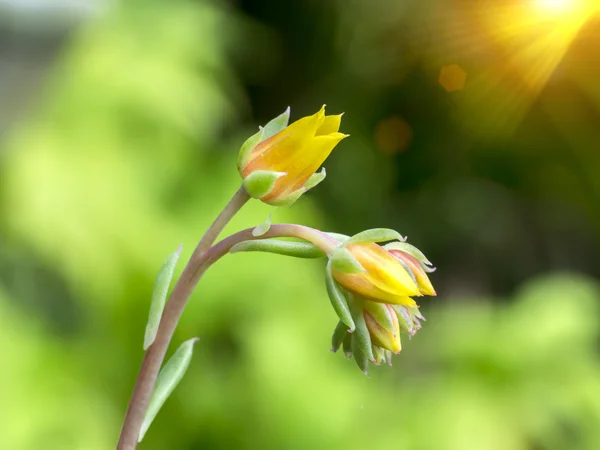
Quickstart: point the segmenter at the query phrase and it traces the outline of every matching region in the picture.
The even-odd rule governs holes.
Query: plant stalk
[[[199,270],[204,260],[203,255],[209,249],[223,229],[231,219],[246,203],[250,198],[242,185],[230,201],[208,229],[196,247],[174,288],[167,303],[162,316],[154,343],[149,347],[144,357],[127,410],[116,450],[136,450],[139,435],[153,390],[168,347],[182,313],[199,279]]]

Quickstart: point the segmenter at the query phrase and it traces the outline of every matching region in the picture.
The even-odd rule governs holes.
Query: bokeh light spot
[[[402,118],[398,116],[391,116],[378,123],[375,132],[375,137],[376,143],[380,150],[387,154],[393,154],[402,152],[407,148],[412,138],[413,132],[409,124]]]
[[[449,65],[446,65],[441,68],[440,74],[438,82],[447,92],[452,92],[460,90],[465,86],[467,75],[465,71],[457,64],[453,64]]]

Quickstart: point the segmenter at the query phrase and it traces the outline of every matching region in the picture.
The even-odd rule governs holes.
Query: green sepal
[[[255,146],[263,140],[264,133],[264,129],[260,128],[258,132],[248,138],[241,147],[238,156],[238,162],[237,160],[238,170],[241,172],[245,166],[248,161],[250,155]]]
[[[381,363],[386,361],[385,349],[382,349],[381,347],[374,345],[373,348],[373,353],[375,357],[375,363],[376,365],[380,365]]]
[[[420,250],[416,247],[408,243],[404,242],[392,242],[385,245],[384,247],[389,250],[396,250],[404,252],[412,256],[417,260],[428,265],[432,264]]]
[[[163,264],[158,274],[156,279],[152,296],[149,314],[144,337],[143,349],[147,350],[154,341],[156,336],[162,315],[166,302],[168,292],[176,264],[180,256],[183,247],[180,245],[177,250],[168,257]]]
[[[230,253],[247,252],[263,252],[308,259],[320,258],[326,256],[324,252],[312,244],[307,242],[297,242],[272,239],[262,239],[260,240],[244,241],[237,244],[231,248]]]
[[[266,140],[278,133],[288,126],[289,119],[290,115],[290,106],[284,112],[267,123],[262,129],[264,134],[261,140]]]
[[[350,333],[346,333],[346,335],[343,340],[342,343],[342,347],[345,358],[349,360],[352,356],[352,345],[353,335]]]
[[[313,188],[321,182],[326,178],[326,169],[323,167],[320,172],[317,172],[310,176],[310,177],[306,182],[303,187],[304,191],[305,192]]]
[[[341,346],[343,341],[348,334],[348,328],[343,322],[339,321],[336,327],[332,336],[332,345],[331,352],[335,353]]]
[[[405,239],[401,234],[394,230],[385,228],[377,228],[363,231],[351,237],[346,243],[346,245],[353,244],[363,243],[378,242],[382,242],[395,240],[404,241]]]
[[[412,336],[415,332],[415,326],[413,321],[408,310],[404,307],[400,305],[391,305],[395,312],[399,320],[399,324],[402,330],[408,334]]]
[[[335,281],[333,278],[331,271],[331,261],[329,261],[326,267],[326,288],[332,305],[341,322],[342,322],[349,328],[350,332],[354,332],[355,326],[345,293]]]
[[[362,372],[369,378],[368,367],[369,358],[360,350],[360,346],[355,336],[353,336],[352,343],[352,350],[354,359],[357,365]],[[372,354],[372,349],[370,351]]]
[[[333,251],[330,257],[331,267],[334,270],[343,273],[349,274],[353,274],[365,272],[365,270],[362,266],[356,259],[349,250],[344,247],[340,247]]]
[[[161,408],[183,377],[189,366],[193,352],[193,347],[198,338],[193,338],[184,342],[167,362],[160,371],[157,378],[154,390],[150,399],[149,405],[139,434],[138,442],[141,442],[148,429]]]
[[[365,321],[363,307],[363,300],[352,295],[350,298],[349,304],[351,312],[355,325],[355,329],[352,334],[353,336],[353,344],[356,340],[356,344],[360,350],[369,360],[374,361],[374,356],[372,350],[372,344],[369,331]]]
[[[291,193],[286,197],[274,199],[267,202],[269,205],[281,207],[290,206],[296,202],[302,195],[306,191],[301,188]]]
[[[393,323],[393,318],[391,314],[395,314],[394,310],[390,311],[390,310],[386,304],[375,302],[369,301],[365,301],[364,306],[365,310],[373,317],[378,324],[390,332],[395,333]]]
[[[244,186],[247,192],[251,197],[259,199],[271,192],[278,178],[287,174],[284,172],[278,172],[262,170],[256,170],[248,175],[243,181]]]
[[[270,228],[271,224],[271,219],[272,215],[270,214],[265,222],[262,223],[256,227],[252,230],[252,234],[254,237],[258,237],[262,236],[268,232]]]

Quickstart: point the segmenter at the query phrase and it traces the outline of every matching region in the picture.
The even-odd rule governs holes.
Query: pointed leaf
[[[343,291],[333,278],[331,271],[331,261],[329,261],[326,268],[326,287],[332,305],[340,320],[353,332],[355,328],[355,325],[351,315],[346,296]]]
[[[284,172],[278,172],[262,170],[256,170],[248,175],[243,181],[244,187],[249,195],[254,198],[260,198],[270,193],[277,179],[287,174]]]
[[[194,344],[200,339],[193,338],[184,342],[162,368],[158,375],[154,391],[152,394],[148,408],[140,432],[138,442],[141,442],[148,429],[161,408],[183,377],[188,368],[192,357]]]
[[[360,369],[367,377],[369,376],[368,369],[368,365],[369,359],[361,350],[356,336],[353,336],[352,341],[352,348],[353,356],[357,365]],[[372,354],[372,350],[371,351]]]
[[[324,257],[325,253],[317,247],[310,243],[306,242],[300,242],[286,241],[274,239],[260,239],[262,240],[244,241],[235,245],[231,248],[230,253],[247,252],[264,252],[302,258],[308,258],[312,259],[317,258]]]
[[[346,359],[350,359],[352,356],[352,345],[353,335],[350,333],[346,333],[346,335],[343,340],[342,343],[342,347],[344,355]]]
[[[374,361],[374,356],[372,352],[372,344],[369,331],[366,324],[363,311],[363,300],[352,295],[349,304],[351,312],[355,325],[355,329],[353,333],[353,344],[356,340],[356,344],[360,350],[369,360]]]
[[[353,274],[358,273],[365,272],[365,270],[359,262],[355,258],[349,250],[344,247],[340,247],[335,250],[330,257],[331,267],[333,270],[344,273]]]
[[[347,245],[352,243],[356,244],[358,243],[381,242],[389,241],[394,240],[398,240],[402,241],[406,239],[396,231],[391,229],[381,228],[375,228],[377,229],[372,229],[361,232],[351,237],[346,243]]]
[[[373,353],[375,357],[375,363],[376,365],[380,365],[381,363],[386,361],[385,349],[382,348],[374,345],[373,348]]]
[[[152,296],[148,320],[145,332],[143,348],[147,350],[150,345],[154,342],[166,301],[168,292],[175,267],[182,250],[181,244],[177,250],[166,259],[159,272],[156,279]]]
[[[255,237],[259,237],[265,234],[269,231],[271,224],[271,219],[272,215],[270,214],[266,221],[256,227],[252,230],[252,235]]]
[[[284,112],[267,123],[263,129],[264,134],[262,140],[265,140],[273,136],[281,131],[288,126],[289,119],[290,115],[290,106]]]
[[[340,346],[341,346],[342,342],[348,333],[348,328],[343,322],[339,321],[336,327],[332,336],[332,345],[331,352],[336,353]]]

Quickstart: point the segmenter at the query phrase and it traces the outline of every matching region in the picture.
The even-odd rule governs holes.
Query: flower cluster
[[[332,351],[337,351],[342,345],[344,353],[347,357],[353,356],[360,368],[367,374],[368,360],[377,365],[385,361],[391,365],[391,356],[402,351],[400,333],[407,333],[411,338],[421,327],[421,321],[426,320],[421,314],[418,306],[413,297],[436,294],[427,274],[434,270],[425,256],[415,247],[401,240],[381,246],[374,242],[365,242],[357,235],[340,246],[331,256],[327,271],[330,298],[334,304],[343,303],[336,311],[344,310],[344,300],[348,310],[338,315],[340,320],[332,336]],[[369,230],[370,239],[387,240],[389,230]],[[351,268],[355,261],[363,269]],[[336,257],[345,262],[336,264]],[[349,257],[353,259],[351,264],[347,264]],[[352,242],[358,237],[359,243]],[[343,251],[341,256],[335,255]]]
[[[270,239],[237,245],[232,251],[264,251],[303,257],[327,256],[327,290],[333,306],[340,320],[332,338],[334,352],[342,347],[346,356],[352,356],[366,374],[368,361],[378,364],[385,361],[391,364],[391,356],[401,351],[401,332],[412,336],[421,328],[422,316],[413,297],[437,295],[427,275],[435,269],[421,251],[406,242],[397,232],[387,229],[368,230],[351,237],[331,233],[323,240],[324,233],[302,227],[301,238],[309,240],[319,234],[309,246]],[[289,109],[271,121],[245,142],[240,151],[238,165],[244,186],[249,195],[271,205],[289,205],[325,178],[325,171],[316,172],[336,145],[347,136],[339,132],[342,115],[326,116],[324,106],[316,114],[302,118],[288,126]],[[382,246],[377,242],[389,242]]]

